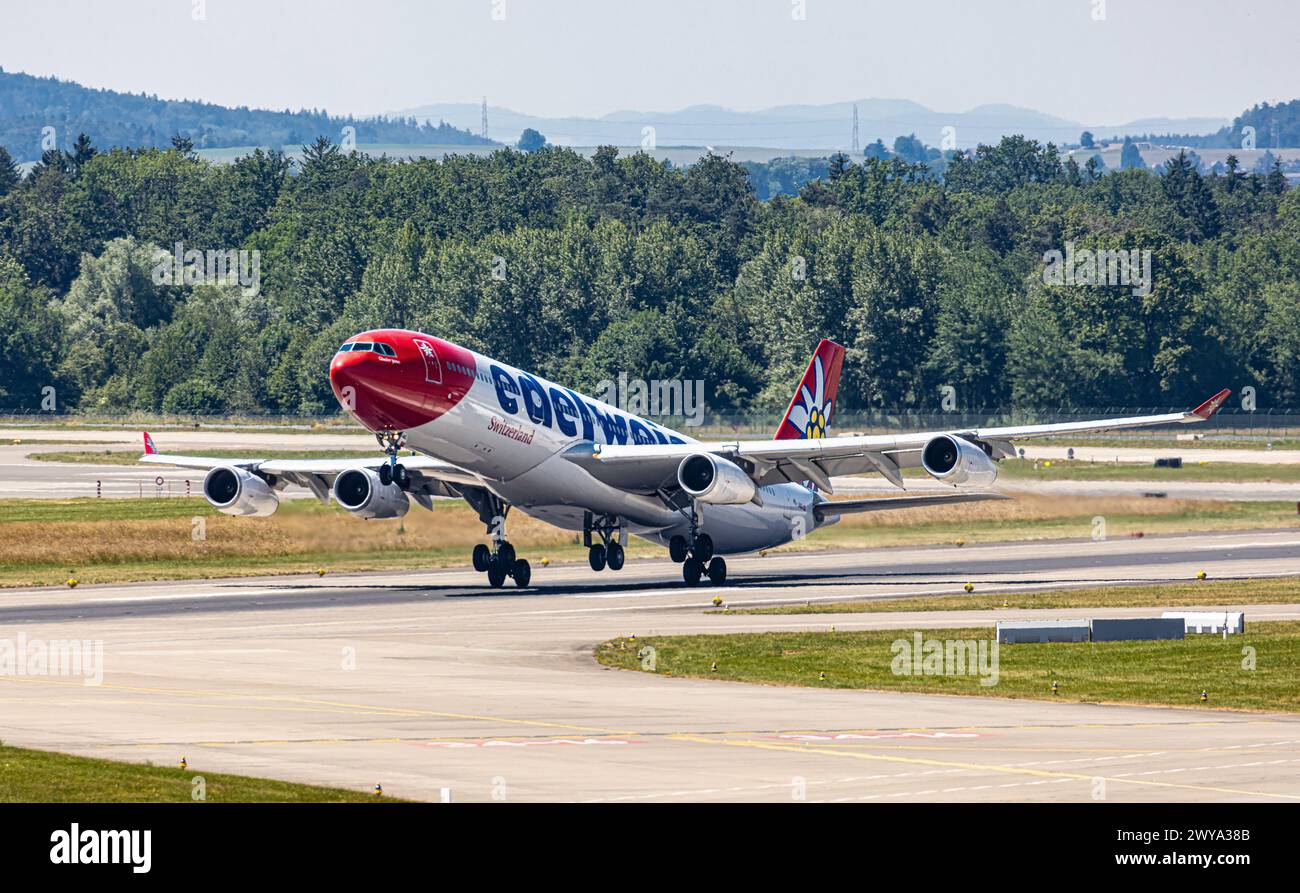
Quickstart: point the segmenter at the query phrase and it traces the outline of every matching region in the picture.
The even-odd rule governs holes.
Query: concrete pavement
[[[983,623],[1028,612],[742,616],[704,613],[715,589],[682,589],[675,565],[634,561],[618,576],[573,566],[534,568],[535,590],[493,592],[471,571],[435,571],[30,590],[0,592],[0,637],[103,640],[104,684],[90,687],[73,677],[0,677],[0,735],[7,743],[171,764],[186,756],[193,772],[229,771],[368,789],[378,781],[393,795],[435,799],[448,787],[454,799],[666,801],[745,800],[1088,800],[1098,795],[1121,801],[1300,800],[1300,716],[761,686],[670,678],[603,668],[590,655],[595,644],[613,636],[835,627],[842,629]],[[959,593],[968,579],[982,592],[1191,578],[1201,568],[1213,577],[1300,573],[1300,533],[1287,531],[1114,541],[919,548],[740,559],[730,562],[735,584],[716,591],[734,606],[810,600]],[[1300,617],[1294,605],[1246,607],[1249,619]]]

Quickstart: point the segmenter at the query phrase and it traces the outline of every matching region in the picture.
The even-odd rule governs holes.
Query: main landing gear
[[[375,434],[377,440],[388,456],[388,462],[379,468],[379,476],[382,484],[386,486],[395,484],[404,491],[409,488],[410,478],[408,470],[402,465],[397,462],[397,454],[404,445],[406,439],[404,433],[386,430]]]
[[[584,518],[584,544],[589,549],[589,563],[593,571],[600,571],[607,568],[612,571],[618,571],[623,568],[625,560],[624,546],[627,536],[627,530],[621,526],[617,517],[610,515],[595,516],[590,512],[586,512]],[[591,542],[593,533],[602,540],[598,543]]]
[[[710,536],[698,530],[698,519],[692,510],[690,528],[686,536],[676,535],[669,540],[670,557],[674,562],[682,564],[683,578],[687,586],[696,586],[706,574],[711,584],[719,587],[726,582],[727,570],[725,560],[719,556],[714,556],[714,545]]]
[[[492,540],[492,546],[480,543],[474,547],[472,555],[473,566],[476,571],[487,574],[489,585],[493,588],[501,588],[507,578],[513,579],[517,587],[526,588],[531,580],[531,568],[528,561],[517,557],[514,547],[506,540],[505,522],[510,506],[498,497],[484,489],[472,488],[464,492],[465,499],[477,510]]]

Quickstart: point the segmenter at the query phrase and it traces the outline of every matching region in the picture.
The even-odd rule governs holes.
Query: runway
[[[1187,580],[1203,569],[1213,578],[1300,574],[1300,530],[1117,540],[919,548],[755,557],[730,561],[734,587],[684,589],[667,561],[632,562],[618,576],[575,566],[535,567],[533,590],[492,592],[472,571],[439,571],[0,591],[0,638],[102,640],[105,666],[101,686],[70,677],[0,676],[0,737],[8,743],[169,765],[186,756],[191,772],[237,772],[368,790],[378,782],[392,795],[426,799],[545,801],[1077,801],[1300,800],[1300,716],[778,687],[668,678],[600,667],[590,656],[595,644],[613,636],[788,629],[857,629],[990,624],[1026,611],[760,616],[705,614],[715,593],[734,606],[847,598],[958,594],[969,580],[983,593],[1132,581]],[[1245,607],[1250,620],[1300,618],[1300,604]],[[1150,614],[1152,609],[1115,609],[1106,615]]]

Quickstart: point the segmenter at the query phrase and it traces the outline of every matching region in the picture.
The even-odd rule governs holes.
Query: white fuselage
[[[616,517],[633,534],[662,543],[689,528],[689,513],[668,506],[656,496],[633,493],[606,485],[560,454],[584,440],[599,443],[693,443],[692,438],[474,352],[473,382],[463,398],[443,416],[405,432],[409,448],[475,473],[494,494],[528,514],[564,529],[583,530],[585,512]],[[701,529],[711,535],[716,553],[727,554],[770,548],[801,537],[818,526],[812,509],[820,498],[804,485],[789,483],[760,487],[762,504],[722,505],[695,503]]]

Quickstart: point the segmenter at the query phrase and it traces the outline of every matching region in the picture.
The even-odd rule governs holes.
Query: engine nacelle
[[[711,454],[703,453],[689,456],[682,460],[678,469],[678,481],[685,492],[701,502],[713,504],[743,504],[751,502],[757,493],[757,488],[754,482],[742,468],[727,459]]]
[[[225,514],[240,516],[269,516],[278,509],[278,496],[264,479],[244,469],[231,466],[218,466],[208,470],[203,483],[203,492],[206,499],[219,511]]]
[[[962,438],[949,435],[940,435],[928,442],[922,451],[922,464],[927,473],[939,481],[957,486],[988,487],[996,480],[998,472],[996,465],[987,453],[978,445]]]
[[[403,517],[409,509],[410,502],[406,493],[395,484],[384,485],[376,472],[368,468],[356,468],[346,470],[336,476],[333,488],[333,495],[336,501],[355,516],[365,519],[394,519]]]

